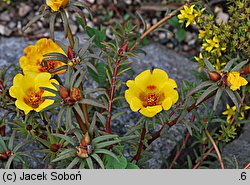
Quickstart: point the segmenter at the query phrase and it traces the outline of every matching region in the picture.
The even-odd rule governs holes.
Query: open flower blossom
[[[185,10],[180,10],[181,13],[177,16],[179,20],[180,23],[182,23],[186,21],[187,21],[186,23],[186,27],[190,25],[191,23],[193,24],[197,24],[196,20],[195,20],[196,18],[201,16],[202,14],[202,12],[206,9],[199,10],[195,10],[194,7],[196,5],[186,6],[185,4],[184,9]]]
[[[48,96],[54,96],[56,95],[48,91],[41,89],[41,87],[44,87],[56,90],[56,87],[52,85],[52,82],[56,84],[60,84],[54,79],[51,79],[51,74],[47,73],[26,73],[25,75],[19,74],[17,74],[14,78],[13,82],[13,86],[11,86],[9,92],[12,97],[16,99],[15,103],[16,107],[22,110],[27,114],[32,110],[36,110],[34,111],[39,112],[42,110],[46,107],[54,103],[54,100],[48,99],[43,98],[43,97]]]
[[[46,4],[54,11],[58,11],[59,9],[64,7],[68,4],[69,0],[46,0]]]
[[[223,115],[227,115],[227,118],[226,120],[229,124],[230,122],[232,117],[235,116],[236,112],[236,106],[230,107],[227,103],[226,106],[227,110],[222,113]],[[245,105],[241,107],[240,110],[240,117],[239,115],[238,120],[242,120],[245,119],[245,114],[244,114],[246,110],[250,109],[250,106]]]
[[[223,47],[220,46],[220,41],[218,37],[216,36],[214,36],[213,39],[206,39],[205,38],[206,42],[202,44],[202,48],[209,52],[216,53],[217,53],[217,55],[221,56],[221,51],[223,51],[227,48]]]
[[[241,77],[239,72],[237,71],[231,71],[233,72],[229,72],[227,80],[231,90],[236,91],[238,89],[239,91],[241,86],[245,86],[248,82],[245,78]]]
[[[143,115],[147,117],[153,117],[158,113],[162,111],[162,109],[169,110],[177,101],[179,97],[178,92],[174,89],[178,87],[177,86],[176,82],[172,79],[168,77],[168,74],[164,71],[160,69],[154,69],[151,74],[150,70],[146,70],[141,73],[133,80],[128,80],[126,84],[128,88],[125,92],[125,98],[130,106],[131,110],[135,112],[139,111]]]
[[[43,59],[43,55],[54,52],[60,53],[66,56],[67,56],[63,50],[54,42],[50,39],[43,38],[39,40],[38,40],[35,45],[31,45],[25,48],[23,52],[27,55],[21,57],[19,61],[20,65],[23,70],[24,73],[29,72],[34,72],[38,73],[45,72],[50,72],[61,66],[66,65],[66,64],[60,61],[56,61],[52,60],[50,61],[46,61],[46,64],[42,64]],[[62,70],[55,73],[56,74],[61,74],[66,72],[66,70]]]

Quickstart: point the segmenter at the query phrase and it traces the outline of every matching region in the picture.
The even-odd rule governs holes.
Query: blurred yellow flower
[[[226,106],[227,110],[222,113],[223,115],[227,115],[227,122],[230,123],[231,117],[235,115],[236,111],[236,106],[230,107],[227,103]]]
[[[13,80],[13,86],[11,86],[9,92],[12,97],[16,99],[15,103],[16,107],[22,110],[27,114],[32,110],[39,112],[46,107],[54,103],[54,100],[49,99],[45,99],[42,97],[49,96],[56,96],[53,93],[40,89],[40,87],[44,87],[56,90],[56,89],[52,84],[52,82],[56,84],[60,84],[54,79],[49,79],[51,78],[51,74],[47,73],[26,73],[25,75],[19,74],[16,75]]]
[[[195,5],[188,6],[184,5],[184,10],[180,10],[180,14],[177,16],[179,20],[179,23],[183,23],[183,22],[187,21],[186,23],[186,27],[190,25],[191,23],[193,24],[197,24],[196,20],[195,20],[198,16],[198,18],[201,17],[202,14],[205,9],[206,8],[204,8],[200,10],[195,10],[194,7]]]
[[[168,77],[168,74],[164,71],[160,69],[153,69],[152,73],[148,70],[144,71],[137,76],[134,80],[130,80],[125,84],[129,87],[125,92],[125,98],[130,106],[131,110],[135,112],[139,110],[141,114],[147,117],[153,117],[158,113],[163,110],[161,109],[168,110],[177,102],[179,97],[178,92],[174,89],[178,87],[177,86],[176,82],[172,79]]]
[[[38,40],[36,44],[35,45],[31,45],[25,48],[23,52],[27,55],[21,57],[19,61],[20,65],[23,70],[24,73],[32,71],[33,72],[41,73],[42,72],[50,72],[61,66],[66,65],[66,64],[60,61],[56,61],[52,60],[46,62],[46,65],[42,65],[43,55],[54,52],[60,53],[66,56],[67,56],[63,50],[54,42],[50,39],[43,38],[39,40]],[[56,74],[61,74],[66,72],[66,70],[62,70],[55,73]]]
[[[234,90],[240,89],[241,86],[245,86],[248,82],[245,78],[241,77],[239,72],[237,71],[231,71],[233,72],[229,72],[227,80],[229,84],[231,90],[236,91]]]
[[[222,68],[222,67],[226,65],[226,62],[222,62],[218,59],[216,59],[216,63],[213,65],[218,73]]]
[[[222,51],[226,49],[225,47],[220,47],[220,41],[218,37],[216,36],[214,36],[213,39],[205,39],[206,41],[207,42],[202,44],[202,48],[209,52],[213,52],[215,53],[216,51],[219,56],[221,55],[221,51]]]
[[[181,13],[177,16],[179,20],[180,23],[182,23],[186,21],[187,21],[186,26],[186,27],[190,25],[191,23],[196,24],[196,23],[195,19],[197,15],[195,15],[194,10],[195,9],[193,9],[195,5],[188,6],[184,5],[184,10],[180,10]]]
[[[69,0],[46,0],[46,4],[54,11],[58,11],[59,9],[64,7],[68,4]]]

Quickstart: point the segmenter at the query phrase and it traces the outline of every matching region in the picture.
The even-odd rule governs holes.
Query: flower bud
[[[52,152],[56,152],[62,147],[58,144],[52,144],[50,145],[50,149]]]
[[[63,86],[61,84],[60,86],[60,90],[59,88],[60,93],[60,97],[63,99],[67,99],[65,98],[69,97],[69,90]]]
[[[9,149],[7,149],[5,153],[6,153],[7,156],[9,156],[13,155],[12,151]]]
[[[70,46],[68,46],[68,57],[71,61],[74,57],[74,52]]]
[[[242,75],[246,75],[250,73],[250,65],[249,63],[246,67],[242,68],[240,72],[241,72]]]
[[[128,42],[127,42],[119,49],[118,50],[118,54],[120,55],[127,51],[128,47]]]
[[[26,130],[31,131],[32,129],[32,125],[27,125],[26,128]]]
[[[76,155],[81,158],[87,158],[88,157],[88,153],[86,149],[80,146],[81,147],[76,147],[77,150]]]
[[[82,99],[82,95],[80,89],[73,87],[70,93],[70,98],[76,101],[81,100]]]
[[[9,156],[5,153],[0,153],[0,159],[2,160],[6,160],[8,157]]]
[[[90,137],[88,133],[89,132],[87,132],[82,139],[81,142],[80,146],[86,146],[90,144]]]
[[[217,72],[213,72],[209,71],[208,73],[210,80],[215,81],[215,82],[220,80],[221,79],[221,75]]]

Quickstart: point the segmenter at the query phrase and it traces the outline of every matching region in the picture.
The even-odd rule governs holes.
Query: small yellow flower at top
[[[168,74],[164,71],[160,69],[154,69],[151,74],[150,70],[147,70],[141,73],[133,80],[129,80],[126,84],[128,88],[125,92],[125,98],[130,106],[131,110],[135,112],[139,110],[141,114],[147,117],[153,117],[158,113],[163,110],[161,109],[168,110],[177,102],[179,97],[178,92],[174,89],[178,87],[177,86],[176,82],[172,79],[168,77]]]
[[[46,61],[46,65],[42,64],[43,59],[43,55],[54,52],[60,53],[66,56],[67,56],[63,50],[54,42],[50,39],[42,38],[43,39],[38,40],[35,45],[31,45],[25,48],[23,52],[27,55],[21,57],[19,61],[21,68],[22,68],[24,73],[29,72],[34,72],[38,73],[45,72],[50,72],[66,64],[60,61],[53,61],[55,60]],[[55,73],[56,74],[61,74],[66,72],[66,70],[61,70]]]
[[[69,0],[46,0],[46,4],[54,11],[58,11],[59,9],[64,7],[68,4]]]
[[[226,106],[227,110],[222,113],[223,115],[227,115],[227,120],[226,118],[227,123],[230,123],[231,119],[231,117],[235,115],[236,113],[236,106],[230,107],[227,103]]]
[[[13,86],[11,86],[9,92],[11,97],[16,98],[15,104],[17,108],[24,111],[26,115],[32,110],[39,112],[48,106],[53,104],[54,100],[43,98],[46,96],[56,96],[56,95],[48,91],[41,89],[41,87],[51,88],[49,89],[57,90],[55,86],[52,85],[52,83],[59,84],[55,79],[51,79],[51,74],[47,73],[34,73],[30,72],[32,73],[26,73],[25,75],[19,74],[16,75],[13,80]]]
[[[220,57],[221,55],[221,51],[225,50],[227,48],[223,47],[220,47],[220,41],[218,37],[216,36],[214,36],[213,39],[205,39],[206,41],[207,42],[202,44],[202,48],[209,52],[217,53]]]
[[[194,9],[193,9],[195,5],[187,6],[185,4],[184,9],[185,10],[180,10],[181,14],[180,13],[177,17],[179,18],[179,22],[182,23],[186,21],[187,21],[186,26],[186,27],[190,25],[191,23],[196,24],[195,17],[196,19],[196,16],[194,12]]]
[[[231,90],[236,91],[236,90],[240,90],[240,87],[243,86],[247,85],[248,82],[245,78],[241,77],[239,72],[237,71],[232,71],[231,73],[230,71],[227,78],[228,84]]]
[[[184,10],[180,10],[181,13],[177,16],[179,20],[180,23],[182,23],[186,21],[187,21],[186,23],[186,27],[190,25],[191,23],[193,24],[197,24],[196,20],[194,20],[198,17],[199,18],[202,14],[202,12],[206,9],[196,10],[194,8],[195,5],[188,6],[184,5]]]

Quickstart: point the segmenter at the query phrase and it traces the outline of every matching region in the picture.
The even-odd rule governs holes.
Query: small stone
[[[5,13],[1,13],[0,16],[0,20],[2,21],[6,21],[7,22],[11,20],[10,17],[10,15],[8,13],[4,12]]]
[[[162,32],[162,33],[159,34],[159,39],[165,39],[166,38],[166,34]]]
[[[14,22],[9,22],[8,25],[9,28],[12,29],[16,27],[16,23]]]
[[[174,44],[172,43],[168,43],[166,44],[167,48],[172,49],[174,48]]]
[[[31,9],[31,7],[24,3],[20,3],[19,12],[18,10],[18,15],[21,17],[23,17],[27,15]]]
[[[12,32],[9,28],[3,25],[0,25],[0,35],[9,36],[10,36],[10,35]]]
[[[93,4],[95,3],[95,0],[87,0],[88,3]]]

